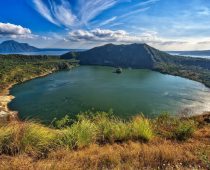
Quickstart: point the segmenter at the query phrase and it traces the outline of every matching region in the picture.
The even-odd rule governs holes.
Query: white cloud
[[[186,49],[190,48],[196,44],[197,42],[190,40],[173,40],[160,37],[157,32],[153,31],[142,31],[140,34],[136,35],[135,33],[135,36],[129,33],[124,30],[119,30],[99,29],[88,30],[78,30],[69,32],[69,33],[66,39],[67,39],[72,43],[84,44],[89,45],[92,47],[108,43],[124,44],[137,43],[146,43],[159,49],[164,50],[169,50]]]
[[[123,30],[118,30],[100,29],[94,29],[89,31],[85,30],[78,30],[69,32],[68,39],[72,41],[76,41],[103,42],[117,42],[132,43],[136,43],[145,42],[154,41],[157,39],[156,34],[158,33],[150,31],[144,32],[143,33],[136,36],[132,35],[127,32]]]
[[[73,27],[82,25],[86,25],[93,19],[103,11],[115,5],[119,0],[78,0],[77,3],[77,7],[79,10],[78,14],[73,13],[71,6],[69,1],[65,0],[60,0],[61,3],[57,3],[54,1],[49,1],[37,0],[33,0],[35,7],[36,10],[45,18],[50,22],[56,25],[60,26],[62,25],[70,28]],[[46,1],[47,2],[49,3],[47,5]]]
[[[135,9],[137,10],[132,10],[129,12],[121,16],[120,18],[123,18],[128,17],[135,14],[139,14],[138,13],[146,11],[150,9],[150,7],[144,7],[146,8]]]
[[[61,4],[59,5],[58,5],[54,2],[51,3],[51,8],[54,9],[54,16],[58,21],[59,23],[64,25],[65,26],[69,27],[75,25],[78,21],[77,17],[72,13],[71,7],[69,3],[65,0],[61,0]]]
[[[33,0],[33,1],[35,5],[36,10],[39,11],[40,14],[49,21],[54,24],[59,25],[59,24],[53,17],[50,10],[48,8],[42,1],[43,0]]]
[[[97,16],[102,12],[114,6],[115,5],[120,1],[118,0],[87,0],[79,0],[79,8],[80,10],[79,15],[82,23],[84,24],[88,24],[88,22],[95,18]]]
[[[0,37],[4,37],[19,38],[31,38],[35,35],[32,34],[30,29],[26,28],[23,27],[19,25],[15,25],[10,23],[0,23]]]
[[[120,38],[127,36],[127,32],[120,30],[114,31],[106,29],[96,29],[89,31],[83,30],[79,30],[73,31],[69,33],[69,37],[68,38],[73,41],[98,41],[105,42],[112,41],[116,41]]]
[[[47,1],[49,2],[48,6],[43,2],[45,1],[39,0],[33,0],[35,7],[36,10],[45,18],[52,23],[59,26],[61,25],[68,26],[66,27],[72,26],[77,22],[77,18],[72,12],[71,7],[69,2],[65,0],[61,0],[61,2],[62,3],[58,4],[53,1]]]
[[[138,3],[136,6],[136,7],[139,6],[137,7],[142,6],[149,5],[155,3],[159,1],[160,0],[149,0],[147,1]]]
[[[117,19],[117,17],[115,16],[111,18],[106,20],[99,24],[99,26],[103,26],[111,23]]]
[[[114,21],[119,18],[126,17],[146,10],[150,8],[145,5],[149,5],[158,1],[160,0],[147,0],[136,5],[132,4],[130,0],[77,0],[74,5],[74,7],[72,10],[71,1],[67,0],[54,1],[50,0],[46,1],[42,0],[33,0],[33,4],[34,4],[36,10],[46,19],[50,22],[56,25],[60,26],[64,26],[68,28],[72,28],[85,26],[88,27],[94,19],[98,16],[103,12],[111,8],[120,3],[130,3],[129,6],[131,13],[125,14],[120,17],[112,16],[111,15],[110,19],[100,20],[97,26],[103,26],[108,24]],[[127,8],[123,9],[127,11]],[[126,11],[122,11],[123,14]],[[143,10],[142,6],[144,6]]]

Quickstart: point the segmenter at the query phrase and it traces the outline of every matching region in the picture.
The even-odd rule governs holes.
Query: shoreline
[[[15,96],[11,95],[10,92],[11,88],[15,85],[20,84],[18,83],[13,83],[9,85],[7,87],[0,92],[0,123],[4,123],[9,122],[15,120],[19,120],[18,115],[18,111],[14,111],[9,108],[8,105],[14,98],[15,100]],[[43,74],[31,77],[29,79],[25,79],[22,83],[38,78],[44,77],[56,72],[57,71],[56,69],[48,72],[44,73]],[[72,68],[71,66],[70,70]]]
[[[2,89],[4,90],[0,93],[0,121],[1,123],[8,122],[14,120],[18,120],[18,111],[13,111],[9,109],[8,105],[15,97],[11,95],[10,94],[10,89],[16,84],[14,83],[10,84],[6,89]]]

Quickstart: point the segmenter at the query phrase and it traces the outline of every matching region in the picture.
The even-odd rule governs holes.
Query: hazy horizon
[[[18,3],[14,0],[0,1],[0,42],[11,39],[20,42],[25,42],[30,44],[39,48],[52,48],[87,49],[109,43],[117,44],[144,43],[164,51],[206,50],[210,50],[210,2],[203,0],[182,0],[181,4],[179,0],[92,0],[87,1],[83,0],[19,0]]]

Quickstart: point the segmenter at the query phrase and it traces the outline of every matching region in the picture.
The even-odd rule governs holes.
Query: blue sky
[[[94,46],[102,45],[108,43],[124,44],[131,43],[146,43],[162,50],[187,50],[210,49],[210,0],[2,0],[0,3],[0,41],[12,39],[22,42],[27,42],[37,47],[50,48],[90,48]]]

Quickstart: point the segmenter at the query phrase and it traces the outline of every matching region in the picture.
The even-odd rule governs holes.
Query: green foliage
[[[0,91],[7,87],[9,85],[15,83],[20,83],[26,80],[32,79],[32,78],[49,73],[53,71],[65,69],[67,69],[71,67],[71,63],[73,65],[77,64],[75,62],[73,63],[70,61],[61,60],[59,57],[53,56],[55,57],[43,56],[34,56],[14,55],[0,55]]]
[[[159,135],[168,139],[174,139],[182,141],[185,140],[189,139],[193,134],[197,126],[196,122],[192,120],[186,118],[183,120],[177,117],[172,117],[167,114],[163,114],[153,121],[153,125],[156,130],[156,133]]]
[[[42,125],[35,123],[12,123],[7,125],[0,128],[0,153],[12,154],[13,155],[17,153],[25,152],[26,153],[36,153],[38,154],[45,153],[50,150],[56,147],[58,142],[57,140],[58,136],[58,134],[55,130],[45,127]]]
[[[78,119],[81,120],[89,120],[95,124],[96,125],[98,134],[97,138],[100,143],[104,143],[109,142],[109,143],[120,142],[126,141],[130,139],[148,141],[152,139],[153,135],[153,131],[150,124],[149,120],[146,119],[142,117],[137,117],[129,121],[124,121],[112,115],[112,114],[111,110],[109,113],[103,112],[89,113],[87,112],[83,114],[78,115]]]
[[[196,128],[195,122],[193,121],[187,120],[189,121],[183,121],[179,122],[177,126],[174,131],[174,137],[178,140],[183,141],[189,139],[191,137],[192,137],[193,134]]]
[[[104,142],[102,143],[108,142],[112,143],[118,141],[124,141],[128,139],[129,137],[129,131],[128,124],[119,119],[112,117],[114,118],[110,118],[108,117],[104,114],[100,115],[98,115],[94,120],[94,121],[97,126],[99,133],[99,138],[98,136],[99,141]]]
[[[133,119],[130,123],[131,134],[131,138],[138,140],[142,140],[147,141],[151,140],[154,135],[153,136],[153,131],[150,124],[149,120],[144,118],[145,117],[137,117]]]
[[[73,120],[68,117],[70,116],[66,115],[65,117],[59,120],[55,120],[57,121],[53,122],[53,126],[58,129],[60,129],[70,126],[73,122]]]
[[[84,120],[77,122],[72,125],[72,126],[68,128],[63,130],[63,136],[62,140],[61,140],[64,145],[66,145],[71,148],[82,148],[86,146],[88,146],[96,141],[97,133],[97,128],[95,124],[88,120]]]
[[[141,116],[138,116],[130,120],[125,121],[115,117],[114,116],[104,112],[90,113],[86,112],[86,113],[78,115],[78,119],[73,123],[68,124],[70,119],[68,115],[57,124],[59,129],[49,128],[37,123],[31,122],[21,122],[11,123],[0,127],[0,154],[5,154],[14,155],[20,153],[37,154],[43,156],[52,150],[61,148],[63,147],[71,149],[79,148],[83,148],[95,143],[101,144],[119,142],[124,142],[129,140],[145,142],[149,142],[155,135],[155,133],[165,138],[179,140],[183,141],[189,139],[193,134],[196,127],[196,123],[189,119],[184,119],[174,118],[164,114],[152,121]]]
[[[24,131],[21,137],[20,142],[20,146],[22,151],[28,153],[36,152],[37,153],[44,153],[56,147],[58,143],[58,133],[52,129],[50,129],[35,123],[29,123],[24,126]]]

